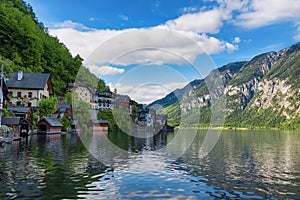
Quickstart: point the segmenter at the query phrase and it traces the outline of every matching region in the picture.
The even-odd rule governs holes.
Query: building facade
[[[113,108],[113,104],[114,96],[112,92],[108,90],[97,90],[95,94],[95,103],[97,103],[99,111],[100,110],[112,110]]]
[[[37,123],[37,127],[38,133],[46,133],[44,134],[51,133],[60,133],[63,126],[56,118],[52,118],[44,117]]]
[[[73,83],[69,84],[69,91],[74,92],[78,95],[78,98],[90,104],[90,103],[94,102],[94,89],[93,89],[89,86],[85,84],[80,84]]]
[[[27,107],[38,107],[40,100],[44,98],[48,98],[49,96],[53,95],[53,91],[52,84],[50,77],[50,74],[27,73],[24,73],[21,71],[14,73],[11,74],[9,79],[6,84],[9,92],[10,100],[11,103],[16,106]]]

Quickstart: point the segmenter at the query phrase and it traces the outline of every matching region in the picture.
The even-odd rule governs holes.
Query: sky
[[[32,7],[39,21],[47,27],[50,35],[57,37],[69,49],[73,56],[80,55],[84,60],[84,64],[92,72],[107,83],[112,90],[117,87],[118,93],[129,95],[133,99],[141,103],[150,103],[156,99],[162,98],[170,92],[185,85],[195,79],[201,79],[208,75],[211,70],[231,62],[249,60],[259,54],[270,51],[277,51],[300,41],[300,0],[177,0],[112,0],[108,1],[90,0],[82,1],[72,0],[26,0]]]

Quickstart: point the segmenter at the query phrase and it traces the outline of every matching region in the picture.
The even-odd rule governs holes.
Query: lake
[[[188,138],[189,130],[185,130],[186,137],[181,137],[173,150],[180,150],[181,154],[173,154],[172,148],[167,151],[161,151],[175,140],[177,133],[157,134],[152,138],[145,135],[141,138],[134,137],[121,132],[99,133],[92,133],[93,137],[84,134],[46,135],[48,136],[34,135],[30,136],[27,141],[15,142],[0,148],[0,199],[139,199],[143,198],[152,199],[206,199],[225,198],[280,199],[285,198],[300,199],[300,132],[262,131],[236,131],[232,130],[224,131],[218,136],[216,143],[207,155],[202,156],[201,151],[207,132],[202,130]]]

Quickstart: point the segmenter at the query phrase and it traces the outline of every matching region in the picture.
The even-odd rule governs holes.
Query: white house
[[[95,94],[95,101],[98,105],[98,109],[103,110],[109,110],[113,109],[113,104],[114,96],[112,92],[108,90],[97,90]]]
[[[10,100],[13,105],[27,107],[37,107],[39,103],[42,98],[47,98],[51,95],[53,95],[53,89],[50,74],[46,73],[25,73],[22,71],[17,71],[19,72],[12,73],[6,84],[9,92]]]

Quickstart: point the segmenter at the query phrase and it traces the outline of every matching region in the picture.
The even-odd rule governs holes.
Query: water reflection
[[[32,136],[26,141],[11,144],[0,148],[0,199],[77,199],[81,198],[90,199],[137,199],[144,198],[155,199],[159,198],[188,199],[239,198],[292,198],[296,199],[300,197],[300,134],[295,132],[263,131],[223,131],[216,145],[206,158],[200,159],[202,155],[200,149],[206,135],[206,131],[199,131],[190,147],[185,147],[187,152],[175,161],[164,153],[158,150],[163,148],[172,141],[176,133],[157,134],[152,138],[136,138],[120,132],[105,133],[101,132],[93,133],[93,141],[90,136],[85,138],[89,143],[89,148],[97,152],[101,160],[93,156],[85,147],[81,140],[84,135],[79,136],[75,134],[39,136]],[[110,142],[123,150],[121,155],[109,148],[106,142]]]
[[[204,160],[197,160],[196,151],[192,151],[199,148],[199,143],[194,141],[193,145],[183,158],[183,163],[190,163],[202,167],[200,174],[208,180],[208,185],[214,186],[218,186],[219,189],[214,191],[214,193],[219,193],[218,197],[223,196],[228,196],[227,191],[235,197],[250,198],[268,198],[275,197],[279,198],[285,196],[296,197],[300,197],[300,185],[299,181],[300,163],[300,134],[293,132],[265,131],[223,131],[218,143],[210,154]],[[197,169],[192,169],[195,176],[199,175]]]

